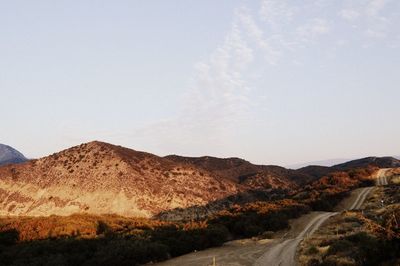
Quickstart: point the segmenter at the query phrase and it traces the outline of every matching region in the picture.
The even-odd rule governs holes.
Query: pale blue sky
[[[30,157],[44,156],[68,147],[96,139],[158,154],[237,156],[257,163],[282,165],[333,158],[351,158],[372,155],[400,155],[399,101],[400,97],[400,0],[331,1],[325,0],[286,1],[280,0],[158,1],[0,1],[0,82],[2,123],[0,142],[13,146]]]

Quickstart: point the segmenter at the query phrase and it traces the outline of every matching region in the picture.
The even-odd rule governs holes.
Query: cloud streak
[[[324,43],[323,51],[329,55],[329,59],[334,58],[334,54],[338,49],[342,49],[349,41],[340,36],[336,39],[332,34],[341,30],[343,26],[338,23],[339,19],[356,27],[358,34],[376,38],[386,35],[389,20],[381,15],[389,2],[384,0],[372,0],[366,4],[360,2],[350,5],[344,2],[338,5],[336,10],[332,10],[330,16],[324,15],[324,5],[320,4],[304,5],[297,5],[290,1],[276,0],[262,0],[259,11],[252,10],[246,7],[240,7],[235,10],[230,29],[225,35],[220,46],[216,48],[212,54],[194,65],[194,72],[190,87],[184,95],[180,114],[175,117],[152,124],[135,132],[135,137],[153,141],[156,150],[162,152],[172,150],[183,153],[189,150],[194,154],[203,154],[211,152],[210,145],[216,150],[226,150],[235,140],[235,132],[251,120],[251,108],[256,105],[258,99],[252,96],[252,89],[248,81],[248,76],[255,61],[265,64],[265,68],[278,66],[282,64],[303,65],[302,60],[296,57],[300,54],[314,53],[313,48],[323,41],[322,37],[326,37],[328,41]]]
[[[253,27],[251,34],[262,47],[267,50],[267,44],[263,42],[262,37],[255,26],[251,24],[248,17],[244,26],[245,10],[237,9],[230,30],[225,36],[223,43],[206,59],[195,64],[191,87],[183,97],[182,111],[177,117],[151,125],[139,131],[134,135],[145,136],[160,140],[156,145],[164,151],[173,150],[184,153],[189,145],[191,152],[198,154],[210,152],[209,144],[217,149],[228,145],[235,128],[247,119],[247,115],[250,104],[250,100],[248,96],[250,89],[246,83],[245,74],[254,59],[254,52],[245,38],[244,28]],[[153,137],[157,135],[163,137]]]

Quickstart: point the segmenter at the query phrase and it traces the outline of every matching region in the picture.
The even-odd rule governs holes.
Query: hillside
[[[397,164],[395,159],[382,158],[354,161],[334,167],[311,166],[295,170],[288,169],[278,166],[256,165],[240,158],[188,157],[173,155],[163,157],[101,142],[95,141],[65,150],[43,158],[19,164],[0,166],[0,215],[23,215],[30,216],[69,215],[75,213],[102,214],[111,213],[127,216],[150,217],[172,210],[190,209],[187,213],[198,213],[197,206],[204,206],[207,214],[212,209],[250,201],[281,198],[300,190],[306,185],[338,171],[370,165],[371,160],[381,167]]]
[[[218,158],[209,156],[197,157],[186,157],[174,155],[164,157],[175,162],[188,164],[212,173],[219,179],[226,179],[245,186],[249,189],[255,189],[260,188],[264,189],[268,188],[293,189],[297,188],[299,184],[302,184],[314,179],[312,176],[300,171],[287,169],[283,167],[271,165],[256,165],[239,158]]]
[[[251,190],[261,190],[267,192],[271,189],[297,190],[301,183],[314,179],[312,176],[277,166],[259,166],[238,158],[223,159],[211,157],[194,158],[177,156],[160,157],[155,155],[101,142],[96,141],[74,147],[46,157],[21,164],[0,167],[0,215],[26,215],[30,216],[51,215],[68,215],[74,213],[102,214],[111,213],[128,216],[150,217],[159,213],[176,208],[186,208],[215,202]]]
[[[348,161],[350,161],[350,159],[336,158],[338,159],[330,159],[314,161],[307,162],[294,164],[287,165],[284,167],[291,169],[298,169],[306,167],[312,165],[316,165],[320,166],[331,167],[331,166],[347,162]]]
[[[400,167],[400,160],[397,159],[393,157],[368,157],[360,159],[351,161],[333,166],[333,168],[344,170],[350,169],[353,168],[360,168],[370,166],[376,166],[380,168],[393,168]]]
[[[262,236],[287,228],[290,220],[311,211],[331,211],[352,189],[370,184],[376,175],[378,168],[373,166],[345,171],[340,171],[336,168],[313,166],[292,170],[277,166],[255,165],[238,158],[193,157],[171,156],[162,157],[96,141],[77,146],[43,158],[19,164],[0,167],[0,246],[4,247],[0,253],[0,260],[6,265],[29,265],[36,261],[45,261],[55,265],[141,265],[155,262],[220,245],[230,240]]]
[[[9,165],[0,168],[0,215],[28,215],[33,216],[57,214],[62,215],[68,215],[74,213],[91,213],[95,214],[112,213],[129,216],[141,216],[148,217],[161,211],[179,207],[185,208],[194,205],[201,205],[239,192],[240,188],[228,180],[220,180],[215,178],[208,172],[185,164],[181,164],[147,153],[95,141],[68,149],[44,158],[17,165]]]
[[[27,161],[27,158],[21,153],[8,145],[0,144],[0,166],[3,165],[9,164],[20,163]]]

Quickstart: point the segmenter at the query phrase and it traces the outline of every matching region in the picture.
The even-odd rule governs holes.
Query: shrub
[[[351,250],[353,246],[353,244],[351,241],[344,239],[342,239],[335,242],[329,247],[328,254],[336,254],[342,252],[347,252]]]
[[[0,232],[0,245],[4,246],[8,246],[16,244],[19,239],[19,232],[15,229],[11,229],[6,231]]]
[[[99,235],[105,235],[110,233],[111,232],[111,228],[104,222],[102,221],[98,221],[97,223],[96,234]]]
[[[313,245],[308,248],[306,253],[310,255],[317,254],[319,253],[318,249]]]

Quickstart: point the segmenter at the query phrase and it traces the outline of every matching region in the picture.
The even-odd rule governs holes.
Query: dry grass
[[[48,217],[6,217],[0,218],[0,232],[12,229],[17,229],[19,233],[19,237],[20,241],[25,241],[52,238],[68,237],[93,238],[99,235],[97,231],[99,222],[105,223],[114,233],[137,234],[146,229],[153,229],[161,226],[172,225],[170,223],[142,218],[128,218],[116,215],[93,215],[75,214],[70,216],[57,216],[53,215]]]

